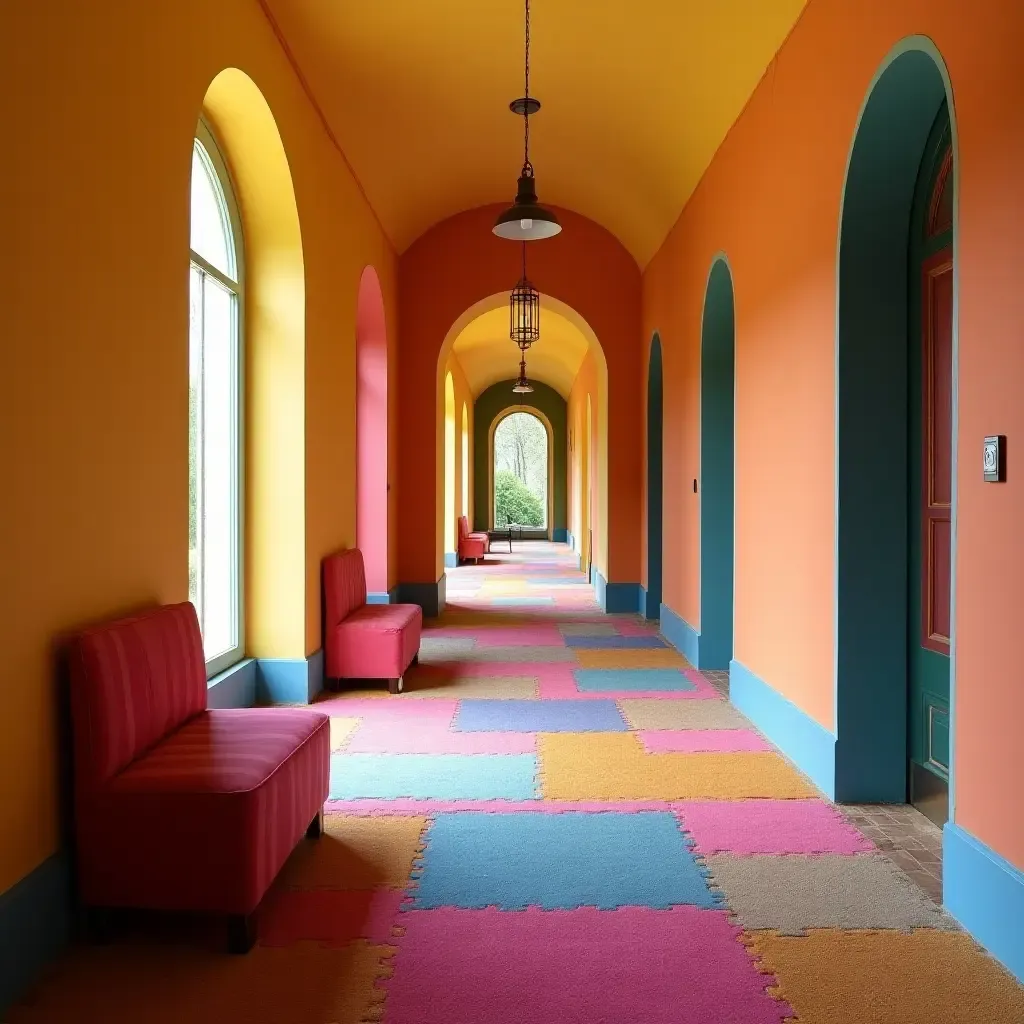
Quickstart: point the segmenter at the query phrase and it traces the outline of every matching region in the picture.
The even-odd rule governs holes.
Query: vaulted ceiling
[[[509,339],[508,309],[502,308],[481,314],[468,324],[456,338],[452,349],[462,368],[474,397],[478,396],[491,385],[504,380],[514,380],[518,373],[519,350]],[[577,327],[556,311],[545,307],[542,311],[542,337],[530,347],[527,357],[527,375],[529,379],[547,383],[566,399],[588,349],[588,341]]]
[[[659,246],[807,0],[532,0],[531,93],[541,99],[542,110],[531,122],[531,152],[541,201],[572,209],[599,223],[616,235],[643,268]],[[522,121],[508,110],[508,103],[523,92],[523,1],[514,0],[262,0],[394,245],[401,252],[433,224],[459,211],[496,201],[512,201],[523,156]]]

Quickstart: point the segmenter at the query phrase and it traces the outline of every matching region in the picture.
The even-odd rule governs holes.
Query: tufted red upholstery
[[[329,718],[314,710],[288,708],[206,711],[206,671],[197,616],[190,604],[160,607],[80,634],[70,643],[71,700],[76,772],[76,860],[81,898],[86,906],[130,906],[176,910],[202,910],[244,915],[252,912],[327,797],[329,766]]]
[[[458,520],[458,556],[459,560],[483,558],[489,551],[489,535],[482,532],[470,532],[467,516],[460,516]]]
[[[357,548],[328,556],[323,563],[325,626],[324,634],[325,674],[328,679],[400,679],[418,653],[422,629],[422,608],[409,604],[366,604],[366,589],[362,554]]]

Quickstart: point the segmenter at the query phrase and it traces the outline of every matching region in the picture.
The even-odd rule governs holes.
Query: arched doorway
[[[955,457],[951,427],[955,419],[955,133],[946,74],[937,54],[927,40],[907,40],[887,60],[870,89],[852,145],[843,198],[838,260],[837,414],[837,627],[835,799],[852,802],[904,802],[909,778],[937,821],[946,818],[946,782],[950,771],[952,587]]]
[[[357,544],[363,554],[368,592],[372,601],[384,603],[388,598],[388,472],[387,343],[384,305],[379,280],[374,268],[367,266],[359,282],[356,319],[357,485]]]
[[[452,373],[448,372],[445,377],[444,388],[444,492],[443,517],[444,563],[447,568],[457,566],[456,529],[456,418],[454,384]]]
[[[537,411],[514,407],[500,414],[492,426],[490,445],[491,513],[489,527],[500,531],[511,523],[525,528],[524,537],[531,534],[549,537],[552,523],[552,496],[553,440],[551,423]]]
[[[659,619],[662,596],[662,555],[663,475],[662,466],[663,444],[663,381],[661,344],[659,335],[655,332],[651,344],[649,360],[647,399],[647,586],[642,596],[644,605],[642,612],[649,621]]]
[[[735,313],[732,275],[725,259],[719,256],[712,264],[705,295],[701,337],[700,544],[700,629],[697,667],[715,670],[728,670],[733,653],[734,505],[734,427]]]

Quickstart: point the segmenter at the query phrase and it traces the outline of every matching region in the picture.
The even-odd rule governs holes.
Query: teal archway
[[[700,544],[700,628],[698,646],[698,667],[715,670],[728,669],[733,655],[734,519],[735,308],[732,275],[727,261],[719,256],[712,264],[706,289],[701,334]]]
[[[662,598],[663,551],[663,379],[662,348],[659,335],[655,333],[650,347],[647,396],[647,586],[641,591],[642,613],[648,620],[659,620]]]

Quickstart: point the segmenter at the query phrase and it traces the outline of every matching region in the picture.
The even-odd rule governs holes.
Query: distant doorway
[[[659,620],[662,600],[663,540],[663,386],[662,351],[659,334],[655,333],[650,348],[647,400],[647,582],[643,613],[648,620]]]
[[[549,434],[545,425],[535,414],[518,410],[502,418],[495,428],[493,438],[493,528],[501,530],[512,524],[535,530],[546,531],[548,527],[549,489]]]
[[[733,653],[734,473],[734,418],[735,318],[732,274],[724,258],[717,258],[713,264],[708,279],[702,321],[701,349],[700,530],[700,624],[698,668],[715,670],[729,669]]]

